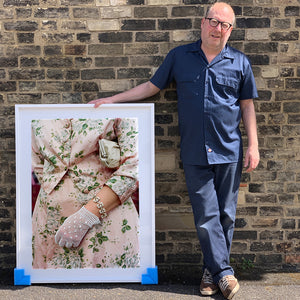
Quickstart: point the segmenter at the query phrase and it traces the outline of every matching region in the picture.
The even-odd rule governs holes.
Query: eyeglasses
[[[233,25],[227,22],[223,22],[216,20],[218,19],[212,18],[206,18],[208,17],[204,18],[210,21],[209,22],[210,26],[215,27],[217,27],[220,23],[221,25],[221,29],[224,31],[228,31],[232,26]]]

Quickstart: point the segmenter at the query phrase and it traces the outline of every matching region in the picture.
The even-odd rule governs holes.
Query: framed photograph
[[[16,154],[16,252],[15,285],[29,285],[33,283],[125,282],[140,282],[144,284],[158,284],[157,269],[155,262],[155,219],[154,104],[105,104],[96,109],[90,104],[61,104],[57,105],[15,105]],[[59,239],[58,232],[63,225],[65,229],[68,217],[77,213],[89,201],[94,198],[103,187],[108,187],[119,196],[120,205],[108,212],[108,216],[90,226],[78,245],[59,243],[66,237],[61,234]],[[67,236],[77,235],[77,226],[62,232]]]

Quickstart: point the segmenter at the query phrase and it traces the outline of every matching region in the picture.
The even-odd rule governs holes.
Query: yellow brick
[[[246,32],[246,39],[249,40],[256,40],[254,41],[261,40],[268,40],[269,38],[269,31],[267,30],[259,29],[261,30],[253,29],[248,29]]]
[[[106,21],[100,20],[88,20],[87,23],[88,29],[91,31],[109,31],[120,30],[120,25],[118,21],[119,20],[104,20]]]
[[[110,6],[110,1],[108,0],[96,0],[96,6]]]
[[[192,212],[191,214],[181,214],[183,215],[177,214],[168,214],[156,215],[156,229],[159,230],[172,230],[176,229],[178,230],[191,229],[195,230],[194,219]]]
[[[115,6],[126,5],[127,4],[127,0],[110,0],[110,5]]]
[[[145,3],[148,5],[160,5],[164,6],[169,5],[177,5],[181,4],[181,1],[179,0],[149,0]]]
[[[238,195],[238,205],[244,205],[245,203],[245,192],[241,190],[241,187]]]
[[[270,3],[271,5],[273,1],[273,5],[284,5],[282,4],[287,5],[297,5],[300,3],[296,0],[284,0],[286,1],[278,0],[274,0]]]
[[[174,31],[173,32],[173,41],[177,42],[184,41],[194,41],[200,37],[201,36],[196,37],[194,32],[190,31],[176,30]]]
[[[123,6],[119,7],[106,7],[100,8],[101,16],[102,18],[113,19],[121,18],[132,17],[132,12],[131,7],[127,6],[128,7]]]
[[[262,77],[265,78],[277,78],[279,76],[279,72],[278,67],[275,67],[269,66],[267,67],[263,67],[261,73],[262,71]]]
[[[158,51],[158,46],[154,44],[139,43],[136,43],[132,44],[126,44],[125,47],[125,54],[128,55],[139,55],[152,54],[156,54]]]
[[[124,91],[130,89],[132,86],[130,81],[126,80],[101,80],[100,85],[102,91]]]
[[[166,153],[165,152],[163,153],[156,153],[155,158],[155,168],[157,172],[162,171],[175,170],[176,168],[176,162],[175,153],[170,152]]]
[[[260,77],[258,78],[256,78],[256,83],[257,89],[266,89],[267,87],[267,85],[265,81]]]

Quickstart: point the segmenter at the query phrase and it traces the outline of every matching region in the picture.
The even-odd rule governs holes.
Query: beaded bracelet
[[[98,205],[96,205],[99,210],[99,212],[101,219],[105,218],[107,217],[107,213],[105,207],[104,209],[104,204],[102,203],[100,198],[97,196],[96,195],[93,199],[93,203],[94,202]]]

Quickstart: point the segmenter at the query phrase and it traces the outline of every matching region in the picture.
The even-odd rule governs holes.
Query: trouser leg
[[[195,224],[203,255],[205,268],[206,266],[212,274],[216,284],[223,276],[233,274],[233,270],[229,263],[229,258],[234,226],[237,200],[241,174],[241,163],[231,163],[225,164],[206,166],[184,165],[187,186],[193,210],[194,216]]]

